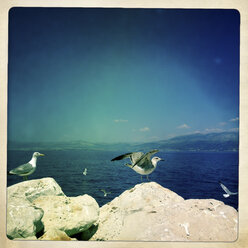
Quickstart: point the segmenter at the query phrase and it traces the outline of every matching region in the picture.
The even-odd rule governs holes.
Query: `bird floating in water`
[[[35,171],[36,167],[37,157],[42,156],[44,156],[45,155],[38,152],[34,152],[32,156],[32,159],[27,163],[19,166],[14,169],[10,170],[8,173],[8,174],[22,176],[23,176],[24,181],[25,180],[29,179],[28,178],[27,176],[32,174]]]
[[[231,195],[236,195],[239,193],[237,192],[232,192],[223,184],[219,181],[219,183],[222,188],[222,189],[227,193],[222,195],[226,198],[230,196]]]
[[[144,154],[145,153],[139,152],[127,153],[114,158],[110,161],[120,160],[128,158],[130,158],[131,162],[131,166],[130,164],[124,164],[129,167],[139,174],[141,175],[141,181],[142,179],[142,175],[146,175],[148,181],[148,175],[152,173],[156,168],[158,162],[160,161],[164,161],[165,160],[158,157],[153,157],[151,160],[151,156],[159,151],[160,150],[154,149],[156,150],[152,150]]]
[[[104,197],[105,197],[109,194],[111,194],[111,192],[107,192],[103,189],[99,190],[102,191],[104,193]]]
[[[83,176],[84,174],[86,177],[87,173],[87,168],[85,168],[83,172]]]

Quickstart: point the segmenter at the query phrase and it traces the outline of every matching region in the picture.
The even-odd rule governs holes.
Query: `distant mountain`
[[[239,147],[239,134],[236,132],[224,132],[220,133],[215,133],[201,134],[201,133],[179,136],[166,140],[156,142],[146,143],[142,145],[144,148],[148,149],[156,147],[158,149],[162,151],[238,151]]]
[[[122,151],[124,152],[137,151],[141,150],[146,151],[152,149],[158,149],[161,151],[224,151],[238,151],[239,147],[239,134],[236,132],[224,132],[220,133],[215,133],[201,134],[201,133],[179,136],[170,139],[153,142],[145,143],[96,143],[84,141],[58,142],[18,142],[8,141],[8,150],[61,150],[72,149],[95,150]]]
[[[126,150],[133,146],[138,144],[120,143],[96,143],[84,141],[79,140],[79,141],[56,142],[22,142],[8,141],[8,150],[38,150],[36,151],[44,150],[62,150],[73,149],[94,150],[107,150],[111,151],[122,150]]]

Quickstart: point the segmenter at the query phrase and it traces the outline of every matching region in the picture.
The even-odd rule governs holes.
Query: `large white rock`
[[[152,241],[234,241],[237,237],[237,211],[233,208],[219,201],[211,199],[195,200],[185,200],[181,197],[168,189],[164,188],[156,183],[152,182],[137,185],[130,190],[129,189],[109,203],[101,207],[97,230],[90,240],[129,240]]]
[[[8,202],[7,211],[7,235],[10,239],[21,238],[35,237],[36,233],[37,233],[43,229],[43,224],[41,220],[43,216],[43,210],[39,208],[32,206],[30,202],[28,200],[20,198],[9,198]]]
[[[40,196],[49,195],[64,195],[64,194],[61,188],[56,182],[53,178],[43,178],[41,179],[37,179],[25,181],[8,187],[8,192],[7,190],[8,197],[18,197],[25,198],[31,202]]]
[[[42,220],[44,224],[45,228],[44,230],[45,232],[52,228],[58,230],[63,231],[69,236],[79,233],[86,230],[92,226],[98,220],[99,216],[99,207],[95,199],[88,195],[84,195],[75,197],[57,196],[42,196],[36,199],[33,203],[38,207],[44,209],[44,215]]]
[[[26,181],[13,185],[7,188],[7,235],[10,239],[21,238],[28,238],[35,237],[36,234],[43,229],[43,224],[41,220],[44,214],[43,210],[33,205],[32,202],[35,199],[43,195],[50,195],[54,196],[59,195],[64,195],[60,187],[53,178],[45,178],[39,179]]]

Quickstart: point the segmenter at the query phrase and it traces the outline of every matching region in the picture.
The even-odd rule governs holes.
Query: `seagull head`
[[[159,161],[164,161],[164,159],[157,157],[153,157],[151,160],[152,163],[155,167]]]
[[[38,152],[34,152],[33,155],[33,157],[37,157],[36,158],[40,156],[45,156],[45,155]]]

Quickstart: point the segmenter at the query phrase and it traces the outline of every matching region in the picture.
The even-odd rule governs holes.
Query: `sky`
[[[93,142],[147,142],[166,139],[179,135],[228,131],[238,131],[239,123],[239,40],[240,17],[239,12],[235,10],[150,9],[64,8],[39,8],[15,7],[9,11],[8,105],[8,140],[25,142],[82,140]]]

